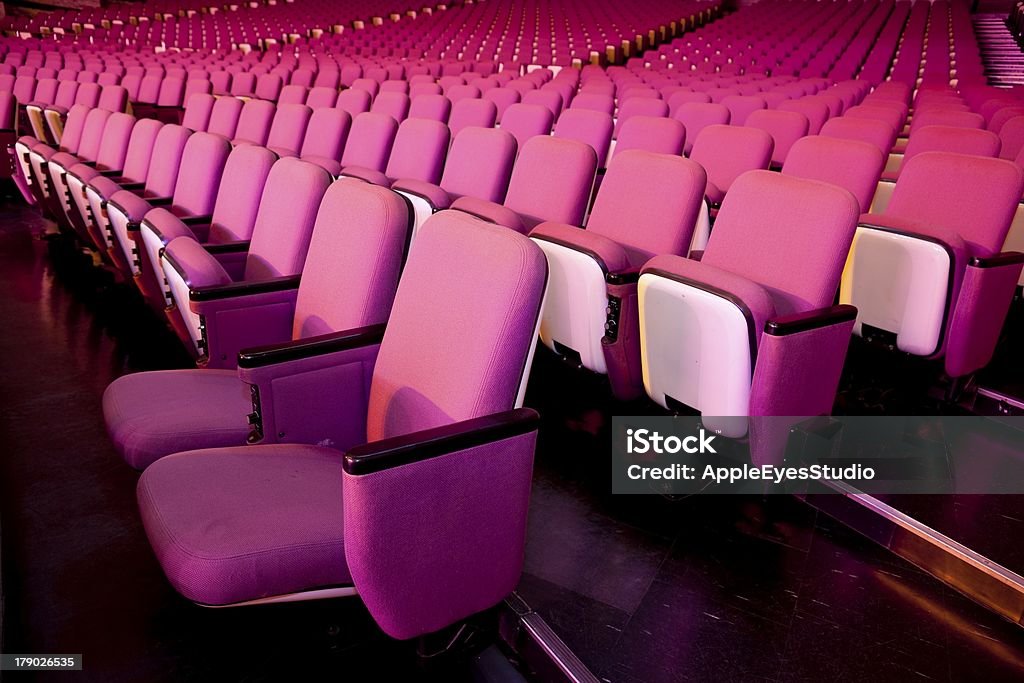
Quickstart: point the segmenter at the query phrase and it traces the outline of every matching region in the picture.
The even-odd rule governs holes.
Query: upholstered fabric
[[[546,220],[576,225],[582,224],[596,171],[597,156],[589,145],[570,140],[554,138],[545,135],[529,139],[521,149],[503,206],[518,212],[527,230]]]
[[[629,150],[641,150],[679,156],[683,153],[687,133],[684,125],[677,120],[663,117],[639,116],[632,117],[620,126],[614,154],[615,158]]]
[[[410,218],[406,204],[398,195],[384,188],[342,178],[327,190],[319,209],[296,303],[293,336],[299,338],[386,322],[394,296],[409,234]]]
[[[608,113],[582,108],[564,110],[556,122],[553,133],[555,137],[571,139],[588,144],[594,149],[597,155],[599,168],[604,168],[607,162],[607,157],[614,127],[613,119]]]
[[[421,228],[405,268],[372,378],[366,438],[371,441],[508,409],[514,404],[532,342],[546,280],[547,266],[543,252],[534,243],[516,232],[487,224],[459,212],[447,211],[432,216]],[[476,285],[487,281],[487,288]]]
[[[137,469],[144,469],[159,458],[183,450],[238,445],[244,445],[249,429],[246,416],[252,409],[248,389],[232,370],[201,370],[191,369],[137,373],[124,376],[114,381],[104,392],[103,401],[104,420],[115,447],[128,464]]]
[[[838,289],[839,279],[849,251],[859,212],[856,199],[846,190],[829,184],[761,171],[751,171],[741,176],[733,185],[718,215],[714,231],[700,263],[734,273],[761,285],[771,294],[777,313],[782,315],[831,305]],[[799,264],[790,268],[781,264]]]
[[[469,196],[492,202],[501,202],[505,197],[516,154],[516,140],[508,131],[485,128],[471,127],[464,129],[454,138],[440,184],[443,189],[453,197]]]
[[[138,195],[128,190],[119,190],[107,199],[109,203],[117,205],[130,223],[137,223],[141,221],[152,207],[149,203]]]
[[[367,112],[354,117],[347,142],[341,160],[341,167],[358,166],[381,172],[385,169],[398,128],[398,124],[394,118],[385,114]]]
[[[771,135],[773,142],[772,164],[779,166],[784,164],[794,143],[807,135],[809,127],[809,122],[805,116],[797,112],[793,112],[763,109],[758,109],[750,113],[746,120],[745,125],[763,130]]]
[[[433,183],[440,182],[446,154],[450,142],[448,126],[438,121],[423,119],[410,119],[402,122],[399,127],[385,173],[392,180],[407,178]]]
[[[506,109],[501,119],[501,129],[510,133],[515,137],[520,149],[524,147],[527,141],[536,136],[547,136],[551,131],[554,118],[550,110],[543,106],[535,104],[516,103]]]
[[[185,597],[200,604],[221,605],[352,582],[345,563],[341,488],[342,453],[314,446],[289,445],[182,452],[155,462],[140,478],[137,493],[141,514],[148,538],[171,584]]]
[[[275,163],[267,179],[253,231],[244,273],[244,280],[258,280],[300,273],[305,260],[315,218],[322,198],[332,179],[323,168],[292,158],[286,158]]]
[[[673,118],[683,124],[686,132],[685,153],[689,155],[695,142],[704,128],[713,125],[725,125],[729,123],[731,114],[727,107],[714,103],[689,102],[681,105],[673,114]]]
[[[846,189],[854,195],[862,212],[869,208],[886,158],[877,148],[869,143],[837,138],[828,138],[823,135],[802,138],[794,144],[782,169],[783,174],[830,183]]]
[[[688,157],[701,164],[706,169],[708,180],[708,198],[715,203],[722,201],[736,179],[745,172],[751,170],[768,168],[772,157],[773,143],[771,136],[763,130],[736,126],[713,125],[703,128]]]
[[[821,129],[820,136],[859,141],[874,145],[882,154],[888,154],[895,144],[897,136],[897,130],[889,123],[880,119],[852,117],[848,111],[847,115],[829,120]]]
[[[210,255],[196,240],[189,236],[183,236],[170,241],[165,248],[165,253],[178,264],[184,280],[192,288],[198,288],[223,285],[231,283],[232,278],[214,256]]]

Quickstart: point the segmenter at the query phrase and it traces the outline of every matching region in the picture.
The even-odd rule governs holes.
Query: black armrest
[[[214,255],[248,251],[250,244],[250,240],[241,240],[239,241],[203,245],[207,252]]]
[[[156,197],[152,198],[148,197],[143,197],[150,205],[155,206],[164,206],[168,205],[172,203],[173,197]]]
[[[189,295],[190,301],[203,302],[292,289],[299,287],[300,275],[293,275],[252,282],[235,282],[222,285],[217,285],[196,289],[190,289]]]
[[[97,162],[94,160],[82,160],[80,159],[78,163],[82,163],[82,164],[91,168],[95,167]]]
[[[144,182],[128,182],[126,183],[118,183],[122,189],[133,191],[142,189],[146,186]]]
[[[493,414],[357,446],[346,453],[343,466],[346,473],[358,476],[372,473],[425,460],[458,451],[529,433],[539,427],[539,414],[530,408],[520,408],[504,412]]]
[[[972,267],[981,268],[990,268],[1021,264],[1024,263],[1024,253],[1018,252],[1005,252],[989,257],[974,257],[969,260],[968,265]]]
[[[183,224],[190,226],[208,224],[212,221],[212,215],[202,215],[200,216],[196,216],[178,217]]]
[[[767,321],[764,332],[773,336],[785,336],[854,320],[857,314],[857,308],[851,305],[843,304],[782,317]]]
[[[108,170],[99,171],[100,176],[111,178],[118,178],[123,169],[106,169]]]
[[[607,284],[615,286],[633,284],[638,282],[640,275],[640,268],[636,267],[613,273],[606,273],[605,279]]]
[[[317,356],[361,347],[379,343],[383,337],[385,324],[378,324],[349,330],[306,338],[284,343],[243,349],[238,355],[238,368],[255,368]]]

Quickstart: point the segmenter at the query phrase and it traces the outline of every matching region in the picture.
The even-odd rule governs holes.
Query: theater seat
[[[747,434],[747,415],[812,416],[831,412],[856,311],[850,306],[832,306],[858,217],[858,203],[848,191],[833,185],[762,171],[749,171],[737,179],[723,205],[701,261],[670,255],[656,256],[642,267],[638,288],[643,381],[646,392],[657,404],[673,410],[690,409],[701,412],[707,428],[736,439]]]
[[[542,221],[554,221],[578,226],[582,224],[595,178],[597,158],[593,149],[587,144],[571,140],[542,135],[529,138],[523,146],[514,166],[504,202],[500,204],[469,196],[463,196],[452,203],[452,208],[526,234]]]
[[[164,271],[161,252],[173,239],[183,236],[191,237],[204,244],[227,244],[250,239],[264,187],[271,168],[278,157],[268,149],[253,145],[243,145],[233,149],[225,162],[210,215],[183,216],[164,207],[156,207],[146,213],[139,227],[140,248],[146,250],[145,267],[151,270],[151,281],[157,285],[160,297],[150,300],[160,312],[173,302]],[[186,346],[192,348],[191,337],[182,325],[174,327]]]
[[[290,278],[269,290],[260,284],[215,286],[201,291],[200,314],[230,318],[232,326],[238,328],[238,344],[247,347],[246,332],[261,343],[301,340],[385,323],[390,311],[409,234],[408,211],[400,198],[384,189],[353,181],[342,180],[329,187],[319,208],[308,255],[301,278]],[[194,369],[136,373],[119,378],[106,389],[103,402],[107,429],[119,453],[131,466],[142,470],[160,457],[184,450],[245,444],[251,429],[246,417],[254,408],[250,390],[233,369]],[[287,426],[296,398],[283,381],[279,383],[275,394],[262,397],[266,404],[261,413],[274,412],[276,423]],[[301,441],[302,430],[288,427],[286,442]],[[325,402],[321,422],[330,415],[334,406]]]
[[[231,347],[230,336],[220,340],[221,330],[216,327],[217,318],[213,317],[204,321],[190,306],[193,290],[238,283],[277,281],[299,274],[302,270],[319,204],[332,178],[322,167],[292,158],[276,161],[269,174],[259,204],[259,209],[250,240],[214,245],[203,245],[190,236],[180,236],[171,241],[163,251],[163,269],[175,305],[167,309],[168,318],[181,317],[171,325],[183,325],[191,337],[196,352],[204,357],[200,360],[213,367],[230,367],[234,361],[234,351],[215,351]]]
[[[422,224],[434,213],[450,207],[452,202],[462,197],[471,197],[485,202],[500,203],[505,197],[516,154],[516,140],[509,132],[487,128],[471,127],[465,129],[455,138],[449,151],[440,184],[432,184],[409,179],[398,179],[391,188],[404,195],[411,203],[414,213],[414,236]]]
[[[535,340],[546,275],[544,254],[526,238],[461,214],[445,212],[426,224],[403,274],[386,333],[329,337],[243,354],[241,376],[262,392],[271,390],[269,378],[291,366],[319,363],[336,376],[343,369],[367,378],[368,385],[306,373],[301,380],[333,388],[337,423],[356,425],[351,440],[328,447],[308,445],[252,446],[181,453],[162,458],[144,472],[138,486],[138,500],[147,536],[170,583],[187,599],[206,605],[228,605],[358,594],[383,632],[403,640],[439,630],[499,603],[517,584],[522,567],[537,417],[533,411],[514,408],[521,403]],[[210,533],[210,519],[217,519],[218,533]],[[263,433],[277,433],[269,423]]]
[[[591,371],[608,375],[616,397],[626,400],[642,395],[636,292],[636,283],[640,268],[648,259],[661,254],[687,255],[704,195],[706,175],[701,165],[681,157],[629,149],[618,154],[609,166],[585,230],[561,223],[543,222],[530,233],[548,258],[551,282],[541,327],[541,339],[551,350]]]
[[[990,359],[1006,317],[1024,261],[1024,255],[1016,252],[1001,252],[1024,187],[1024,170],[1005,160],[941,152],[922,152],[906,163],[884,213],[862,216],[843,278],[840,301],[858,306],[857,335],[879,339],[908,354],[935,359],[944,358],[944,370],[951,378],[966,376],[985,366]]]
[[[877,147],[865,142],[832,138],[820,135],[802,138],[793,145],[782,169],[783,174],[831,183],[850,191],[858,201],[859,211],[864,212],[869,207],[885,162],[885,157]]]

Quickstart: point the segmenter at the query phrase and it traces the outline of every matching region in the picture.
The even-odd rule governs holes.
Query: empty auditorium
[[[130,682],[422,681],[456,683],[1022,682],[1024,674],[1024,0],[231,0],[17,0],[0,2],[0,680]]]

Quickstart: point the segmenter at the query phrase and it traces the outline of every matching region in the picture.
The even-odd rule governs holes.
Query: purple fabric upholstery
[[[423,118],[447,123],[451,114],[452,104],[450,100],[439,93],[437,94],[423,94],[412,97],[408,114],[409,118]]]
[[[966,155],[989,157],[999,156],[1001,142],[996,134],[986,130],[938,125],[931,125],[917,128],[909,138],[900,169],[900,173],[910,160],[922,152],[931,151],[949,152]]]
[[[469,127],[493,128],[498,120],[498,108],[495,103],[485,99],[474,99],[466,98],[452,104],[451,113],[448,119],[448,124],[453,138],[457,136],[460,132]]]
[[[340,162],[341,155],[345,146],[351,126],[351,117],[345,112],[341,110],[328,108],[313,109],[299,154],[300,158],[313,157],[329,159]]]
[[[253,231],[244,273],[244,280],[251,281],[301,273],[306,256],[315,217],[324,194],[331,181],[331,176],[320,167],[296,159],[286,158],[275,163],[267,179]]]
[[[227,158],[223,175],[229,181],[221,183],[212,212],[212,221],[208,238],[210,242],[219,243],[251,239],[263,190],[277,157],[267,149],[250,145],[235,147]]]
[[[521,150],[513,172],[503,205],[521,215],[525,228],[529,229],[546,220],[577,225],[582,223],[596,171],[596,153],[587,145],[574,141],[541,136],[529,139]]]
[[[550,133],[554,119],[552,113],[547,108],[540,105],[535,105],[518,103],[512,105],[505,111],[501,121],[501,129],[510,133],[516,138],[519,148],[523,149],[527,141],[536,136],[546,136]]]
[[[831,119],[821,128],[820,135],[827,137],[859,141],[874,145],[882,153],[887,155],[896,143],[897,131],[887,122],[879,119],[851,117],[849,111],[845,116]]]
[[[421,230],[404,271],[374,371],[367,424],[367,440],[372,441],[510,409],[514,405],[533,340],[547,273],[545,256],[533,242],[511,231],[491,226],[458,212],[442,212],[430,218]],[[443,336],[430,332],[439,328],[449,332]],[[473,287],[473,283],[488,282],[488,288]],[[450,344],[450,338],[459,338],[460,344]]]
[[[207,132],[218,134],[230,139],[234,139],[244,105],[243,101],[233,97],[218,97],[211,112],[207,128]]]
[[[630,150],[640,150],[662,154],[681,155],[684,149],[686,137],[686,130],[683,124],[674,119],[636,115],[620,125],[613,158],[617,158],[620,153]]]
[[[104,393],[103,404],[104,418],[114,446],[130,466],[143,470],[159,458],[171,453],[198,448],[244,445],[249,429],[245,416],[252,410],[248,389],[232,370],[173,370],[129,374],[114,381]]]
[[[792,146],[800,139],[807,135],[809,128],[809,122],[803,114],[794,112],[760,109],[750,113],[745,122],[746,126],[763,130],[771,135],[773,142],[772,162],[774,166],[781,166],[785,163]]]
[[[350,89],[341,92],[338,96],[335,104],[336,108],[344,110],[354,119],[360,114],[369,112],[372,98],[368,92],[358,89]]]
[[[554,137],[571,139],[588,144],[594,149],[597,155],[599,168],[604,168],[607,163],[607,157],[612,136],[614,124],[611,116],[603,112],[582,108],[574,109],[570,108],[562,112],[555,125],[553,133]]]
[[[623,126],[632,116],[667,117],[669,113],[668,104],[659,99],[643,97],[635,97],[619,103],[614,134],[616,140]]]
[[[250,100],[243,105],[239,116],[233,138],[234,144],[247,143],[261,145],[266,145],[276,109],[272,103],[261,100]]]
[[[357,166],[383,172],[386,166],[398,128],[398,124],[393,117],[384,114],[367,112],[356,116],[353,120],[348,139],[341,160],[342,169],[349,166]]]
[[[696,140],[705,127],[712,125],[724,125],[730,122],[730,114],[729,109],[720,104],[691,102],[681,105],[672,116],[684,125],[686,133],[685,153],[689,155]]]
[[[464,129],[453,141],[441,182],[441,187],[453,197],[470,196],[488,201],[499,202],[504,199],[516,154],[516,140],[508,132],[492,129],[471,127]]]
[[[721,103],[730,110],[730,121],[732,125],[746,125],[748,117],[754,112],[766,109],[767,105],[764,99],[757,95],[738,95],[724,98]]]
[[[753,128],[719,125],[711,125],[703,129],[694,144],[689,157],[704,166],[708,176],[707,197],[712,203],[721,203],[735,180],[746,171],[768,168],[772,157],[773,143],[771,136],[763,130]]]
[[[440,180],[449,143],[449,128],[441,122],[424,119],[410,119],[402,122],[397,133],[385,173],[391,180],[407,178],[436,184]]]
[[[278,105],[269,134],[267,138],[266,146],[280,156],[297,156],[301,148],[312,113],[310,108],[300,104]]]
[[[869,143],[821,136],[803,137],[794,144],[782,169],[783,174],[830,183],[846,189],[854,195],[862,213],[869,209],[886,158],[878,149]]]

